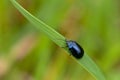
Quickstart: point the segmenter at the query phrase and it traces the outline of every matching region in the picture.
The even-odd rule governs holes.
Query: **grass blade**
[[[27,11],[19,4],[14,0],[10,0],[13,4],[24,16],[26,18],[34,25],[41,31],[44,33],[53,41],[59,46],[62,47],[66,46],[65,39],[65,37],[60,34],[53,29],[49,26],[40,20],[38,19]],[[81,65],[91,74],[98,80],[105,80],[105,78],[98,67],[97,66],[86,53],[82,59],[75,59],[73,56],[73,60],[74,59]],[[62,40],[64,41],[61,41]]]

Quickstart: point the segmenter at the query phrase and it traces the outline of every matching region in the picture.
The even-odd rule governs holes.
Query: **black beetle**
[[[82,58],[84,54],[84,50],[83,49],[77,42],[70,40],[66,40],[66,43],[69,50],[71,54],[69,55],[73,55],[75,58],[79,59]]]

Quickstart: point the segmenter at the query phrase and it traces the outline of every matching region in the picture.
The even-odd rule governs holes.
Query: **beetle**
[[[83,57],[84,53],[84,51],[82,47],[75,41],[70,40],[66,40],[66,44],[71,54],[69,54],[73,56],[77,59],[81,59]]]

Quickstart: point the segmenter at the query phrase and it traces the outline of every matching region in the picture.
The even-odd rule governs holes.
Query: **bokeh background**
[[[85,51],[96,63],[100,68],[105,76],[109,80],[120,80],[120,14],[120,0],[17,0],[21,5],[31,13],[52,27],[67,38],[67,39],[71,39],[77,41],[81,45],[82,45]],[[9,0],[0,0],[0,80],[95,80],[86,70],[75,62],[72,58],[67,55],[65,51],[50,40],[47,36],[43,34],[38,30],[19,13],[17,9],[13,6]]]

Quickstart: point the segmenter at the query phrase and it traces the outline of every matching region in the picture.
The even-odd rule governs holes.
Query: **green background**
[[[85,51],[96,63],[101,69],[103,73],[108,80],[119,80],[120,78],[120,25],[119,4],[120,0],[17,0],[23,7],[38,18],[42,20],[47,24],[54,28],[57,31],[63,35],[68,39],[71,39],[76,41],[83,47]],[[47,36],[43,34],[35,28],[34,28],[32,24],[26,20],[12,4],[9,0],[1,0],[0,3],[0,80],[95,80],[89,73],[68,56],[64,50],[52,42]]]

